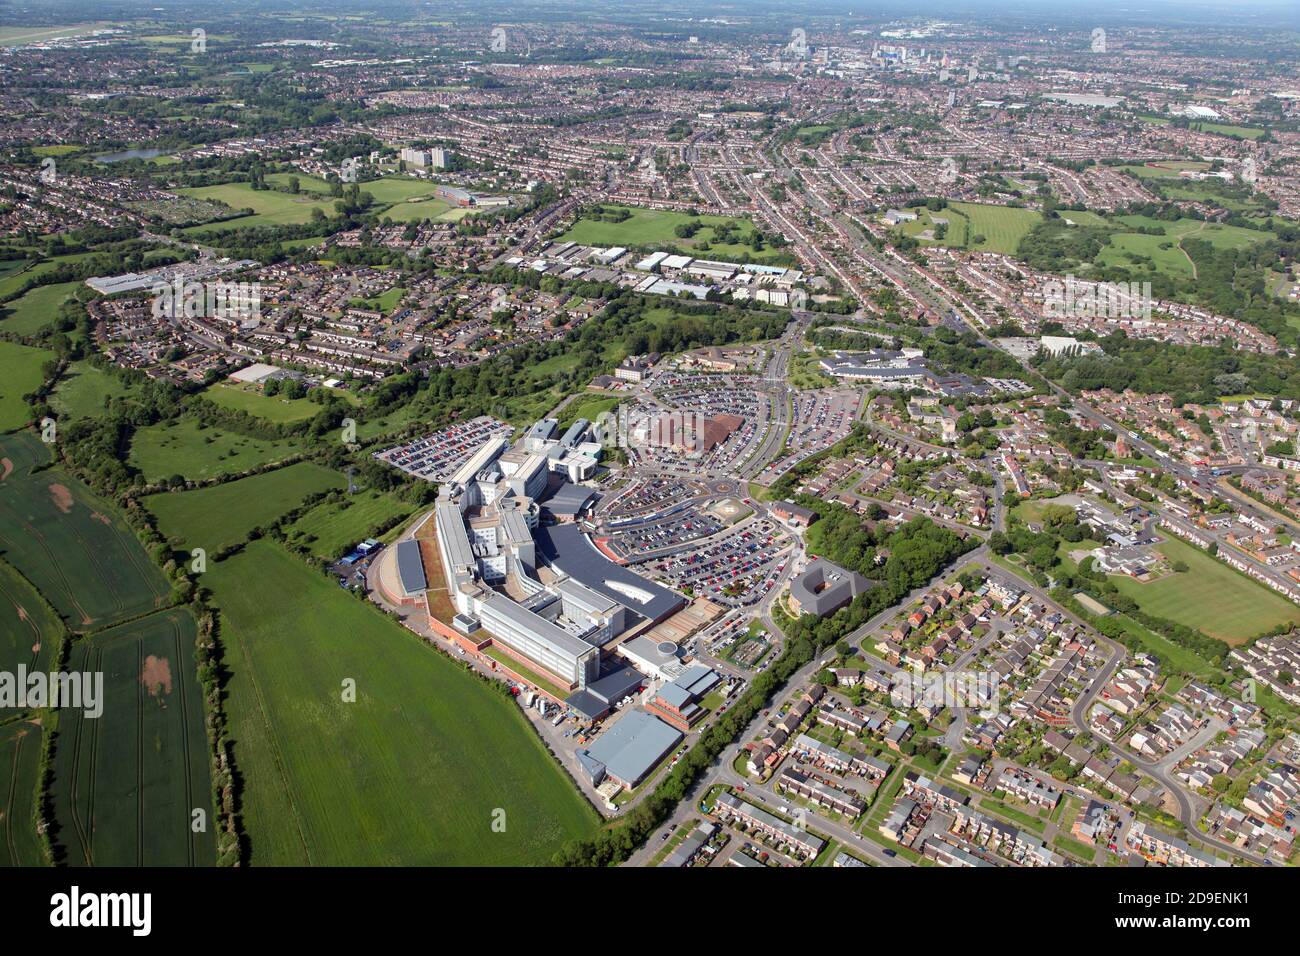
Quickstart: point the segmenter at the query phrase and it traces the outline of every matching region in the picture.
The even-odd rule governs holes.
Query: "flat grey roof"
[[[396,557],[399,576],[403,588],[408,595],[427,590],[427,582],[425,574],[418,541],[414,539],[408,539],[398,543],[396,550]]]
[[[604,765],[609,773],[629,786],[636,786],[650,771],[683,737],[682,733],[643,710],[638,709],[628,712],[601,735],[587,751],[589,756]]]

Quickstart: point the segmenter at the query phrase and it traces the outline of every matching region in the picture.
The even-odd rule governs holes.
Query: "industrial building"
[[[683,738],[683,734],[643,710],[631,710],[600,735],[589,748],[577,752],[580,764],[595,786],[607,776],[628,789],[634,789],[651,771]]]

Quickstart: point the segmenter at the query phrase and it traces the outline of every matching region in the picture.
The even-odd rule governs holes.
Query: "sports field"
[[[321,406],[305,398],[287,399],[277,395],[266,395],[259,388],[222,384],[215,384],[202,393],[204,398],[224,407],[249,413],[277,424],[291,423],[311,418],[321,411]]]
[[[681,212],[633,207],[605,206],[610,210],[621,207],[629,212],[631,217],[621,222],[612,222],[594,218],[582,218],[556,240],[599,246],[671,246],[685,254],[707,259],[714,255],[733,257],[749,256],[758,263],[786,255],[783,250],[767,248],[755,254],[745,243],[754,231],[753,223],[744,219],[705,215],[693,217]],[[742,242],[714,244],[715,226],[733,224]],[[676,226],[688,223],[698,223],[703,227],[690,238],[680,238],[675,235]]]
[[[59,636],[63,631],[63,624],[45,604],[27,582],[6,562],[0,557],[0,671],[14,673],[21,664],[30,671],[47,670],[55,652]],[[17,712],[8,708],[0,708],[0,719]]]
[[[0,726],[0,866],[41,866],[45,862],[35,824],[34,814],[37,797],[39,763],[42,741],[42,727],[27,720]]]
[[[32,474],[32,468],[49,460],[45,446],[33,435],[24,431],[0,438],[0,468],[10,471],[0,484],[0,547],[6,560],[22,573],[76,629],[99,627],[155,609],[170,595],[166,580],[110,504],[97,497],[88,488],[56,467]]]
[[[366,490],[344,497],[340,502],[323,502],[304,514],[289,529],[290,540],[307,548],[315,555],[325,558],[343,557],[347,548],[367,538],[375,526],[397,516],[407,514],[415,510],[415,506],[407,504],[388,494],[373,490]]]
[[[1154,581],[1143,583],[1126,576],[1110,577],[1122,593],[1136,601],[1144,612],[1182,624],[1234,645],[1283,623],[1300,623],[1300,608],[1279,595],[1192,546],[1170,538],[1157,547],[1171,561],[1183,561],[1190,569],[1183,573],[1170,573]]]
[[[81,284],[77,281],[35,287],[23,296],[0,307],[0,330],[24,336],[36,334],[56,319],[59,308]]]
[[[917,236],[936,227],[934,217],[948,220],[947,233],[942,240],[925,239],[921,241],[943,246],[1001,253],[1009,255],[1015,254],[1020,242],[1041,219],[1037,212],[1027,209],[966,202],[950,202],[944,210],[933,212],[920,208],[910,210],[918,214],[918,219],[904,224],[900,227],[906,235]]]
[[[190,227],[183,232],[194,233],[252,227],[307,223],[311,218],[313,208],[319,208],[327,215],[333,215],[333,199],[306,193],[296,196],[272,190],[254,190],[249,183],[230,183],[212,186],[178,189],[176,193],[202,200],[223,202],[233,210],[252,209],[252,214],[225,221]]]
[[[129,460],[132,465],[140,470],[148,481],[159,481],[178,474],[187,479],[196,480],[241,471],[267,463],[281,460],[297,452],[301,448],[296,440],[263,440],[207,425],[189,417],[151,425],[137,431],[132,438]]]
[[[103,673],[103,712],[98,718],[88,719],[80,708],[61,709],[52,788],[59,841],[71,865],[128,866],[211,866],[215,861],[215,841],[209,768],[201,692],[195,673],[194,646],[197,627],[185,609],[169,609],[78,641],[70,656],[69,671]],[[206,816],[205,832],[191,832],[192,813],[199,808]]]
[[[54,357],[52,352],[42,349],[29,347],[5,341],[0,341],[0,416],[0,431],[7,431],[20,427],[31,420],[31,412],[22,397],[38,388],[42,381],[42,365]]]
[[[209,554],[244,539],[252,529],[268,524],[296,506],[310,493],[346,486],[346,481],[339,473],[309,462],[300,462],[288,467],[230,482],[185,492],[166,492],[144,497],[143,504],[157,517],[159,532],[189,549],[203,547]]]
[[[598,820],[525,723],[516,706],[415,637],[264,539],[211,568],[204,579],[220,608],[230,679],[228,704],[237,765],[245,779],[243,806],[253,865],[513,865],[544,864],[569,839],[592,835]],[[343,680],[356,680],[356,702],[342,700]],[[494,832],[491,824],[495,810],[504,810],[505,832]]]

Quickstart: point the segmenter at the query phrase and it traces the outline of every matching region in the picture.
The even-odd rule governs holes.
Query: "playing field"
[[[57,317],[59,307],[81,283],[77,281],[50,285],[37,286],[21,297],[0,307],[0,330],[24,336],[33,335],[52,323]]]
[[[966,202],[951,202],[941,211],[933,212],[920,208],[910,210],[918,215],[918,219],[901,225],[901,229],[907,235],[918,236],[937,227],[934,216],[947,221],[947,231],[942,241],[924,237],[922,241],[943,246],[1001,253],[1009,255],[1015,254],[1020,242],[1040,220],[1039,213],[1027,209]]]
[[[406,631],[264,539],[211,568],[204,578],[221,610],[227,664],[230,669],[229,706],[236,764],[245,780],[243,806],[253,865],[543,865],[567,839],[590,836],[598,819],[543,748],[514,705]],[[356,681],[356,702],[341,699],[345,679]],[[504,810],[505,832],[494,832],[491,821]]]
[[[132,438],[129,462],[142,472],[148,481],[159,481],[178,474],[187,479],[196,480],[241,471],[267,463],[284,459],[300,450],[300,444],[294,440],[263,440],[205,424],[187,417],[144,427],[137,431]]]
[[[42,365],[54,357],[53,353],[43,349],[29,347],[5,341],[0,341],[0,431],[7,431],[20,427],[31,420],[30,409],[23,400],[23,396],[32,392],[39,387],[42,381]]]
[[[176,193],[202,200],[223,202],[233,210],[252,209],[252,214],[234,219],[187,228],[184,232],[194,233],[263,226],[307,223],[311,218],[313,208],[319,208],[327,215],[333,215],[333,199],[306,193],[296,196],[272,190],[254,190],[249,183],[232,183],[212,186],[178,189]]]
[[[748,220],[706,215],[693,217],[681,212],[630,207],[606,206],[610,209],[625,208],[631,215],[623,222],[612,222],[594,218],[583,218],[556,240],[599,246],[671,246],[686,254],[706,259],[713,255],[737,258],[749,255],[756,263],[782,257],[784,251],[767,248],[755,254],[746,243],[754,230],[753,223]],[[733,224],[741,242],[714,244],[715,225]],[[703,227],[689,239],[676,237],[674,229],[684,223],[698,223]]]
[[[341,558],[348,548],[369,537],[376,526],[398,516],[411,513],[415,508],[388,494],[372,490],[367,490],[345,497],[340,502],[325,502],[305,513],[289,529],[290,540],[307,548],[315,555],[325,558]]]
[[[32,473],[32,467],[49,461],[48,451],[33,434],[22,432],[0,438],[0,469],[10,471],[0,484],[0,547],[6,560],[30,580],[75,629],[98,627],[157,608],[170,593],[166,580],[110,504],[95,496],[88,488],[56,467]]]
[[[1251,637],[1284,623],[1300,623],[1300,608],[1279,595],[1192,546],[1170,538],[1157,547],[1169,560],[1186,562],[1189,572],[1168,574],[1154,581],[1143,583],[1126,576],[1110,577],[1122,593],[1136,601],[1144,612],[1194,628],[1230,644],[1239,644]]]
[[[15,673],[19,665],[25,666],[28,671],[47,670],[63,627],[62,623],[45,604],[27,582],[4,560],[0,558],[0,671]],[[9,708],[0,708],[0,718],[5,718],[17,712]]]
[[[37,797],[39,763],[43,732],[39,724],[22,721],[0,726],[0,839],[0,866],[40,866],[45,862],[35,824],[34,813]]]
[[[287,399],[277,395],[266,395],[259,388],[222,384],[217,384],[209,388],[203,393],[203,397],[227,408],[243,411],[278,424],[297,422],[313,417],[321,411],[321,406],[305,398]]]
[[[166,492],[145,497],[142,502],[156,516],[160,533],[190,549],[203,547],[209,554],[244,539],[252,529],[268,524],[296,506],[309,494],[345,486],[346,480],[338,473],[309,462],[301,462],[284,468],[239,480],[185,492]]]
[[[192,616],[184,609],[169,609],[78,641],[70,656],[69,671],[103,673],[103,712],[92,720],[79,708],[61,708],[52,787],[59,841],[71,865],[128,866],[210,866],[216,861],[210,777],[200,685],[195,675],[194,644],[197,632]],[[192,833],[191,822],[196,808],[206,816],[205,832]]]

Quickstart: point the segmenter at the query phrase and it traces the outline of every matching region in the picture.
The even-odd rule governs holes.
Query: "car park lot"
[[[800,394],[794,401],[794,420],[786,444],[788,454],[772,462],[762,471],[757,480],[761,483],[769,485],[787,471],[812,455],[832,446],[849,434],[860,403],[857,391],[834,390]]]
[[[481,416],[466,422],[450,426],[411,442],[376,453],[374,457],[407,473],[431,481],[444,481],[453,475],[480,448],[490,439],[496,437],[508,437],[513,431],[513,427],[490,416]]]
[[[791,541],[771,519],[763,518],[705,545],[680,554],[655,560],[648,565],[649,570],[675,587],[732,607],[752,604],[770,592],[787,559]]]

